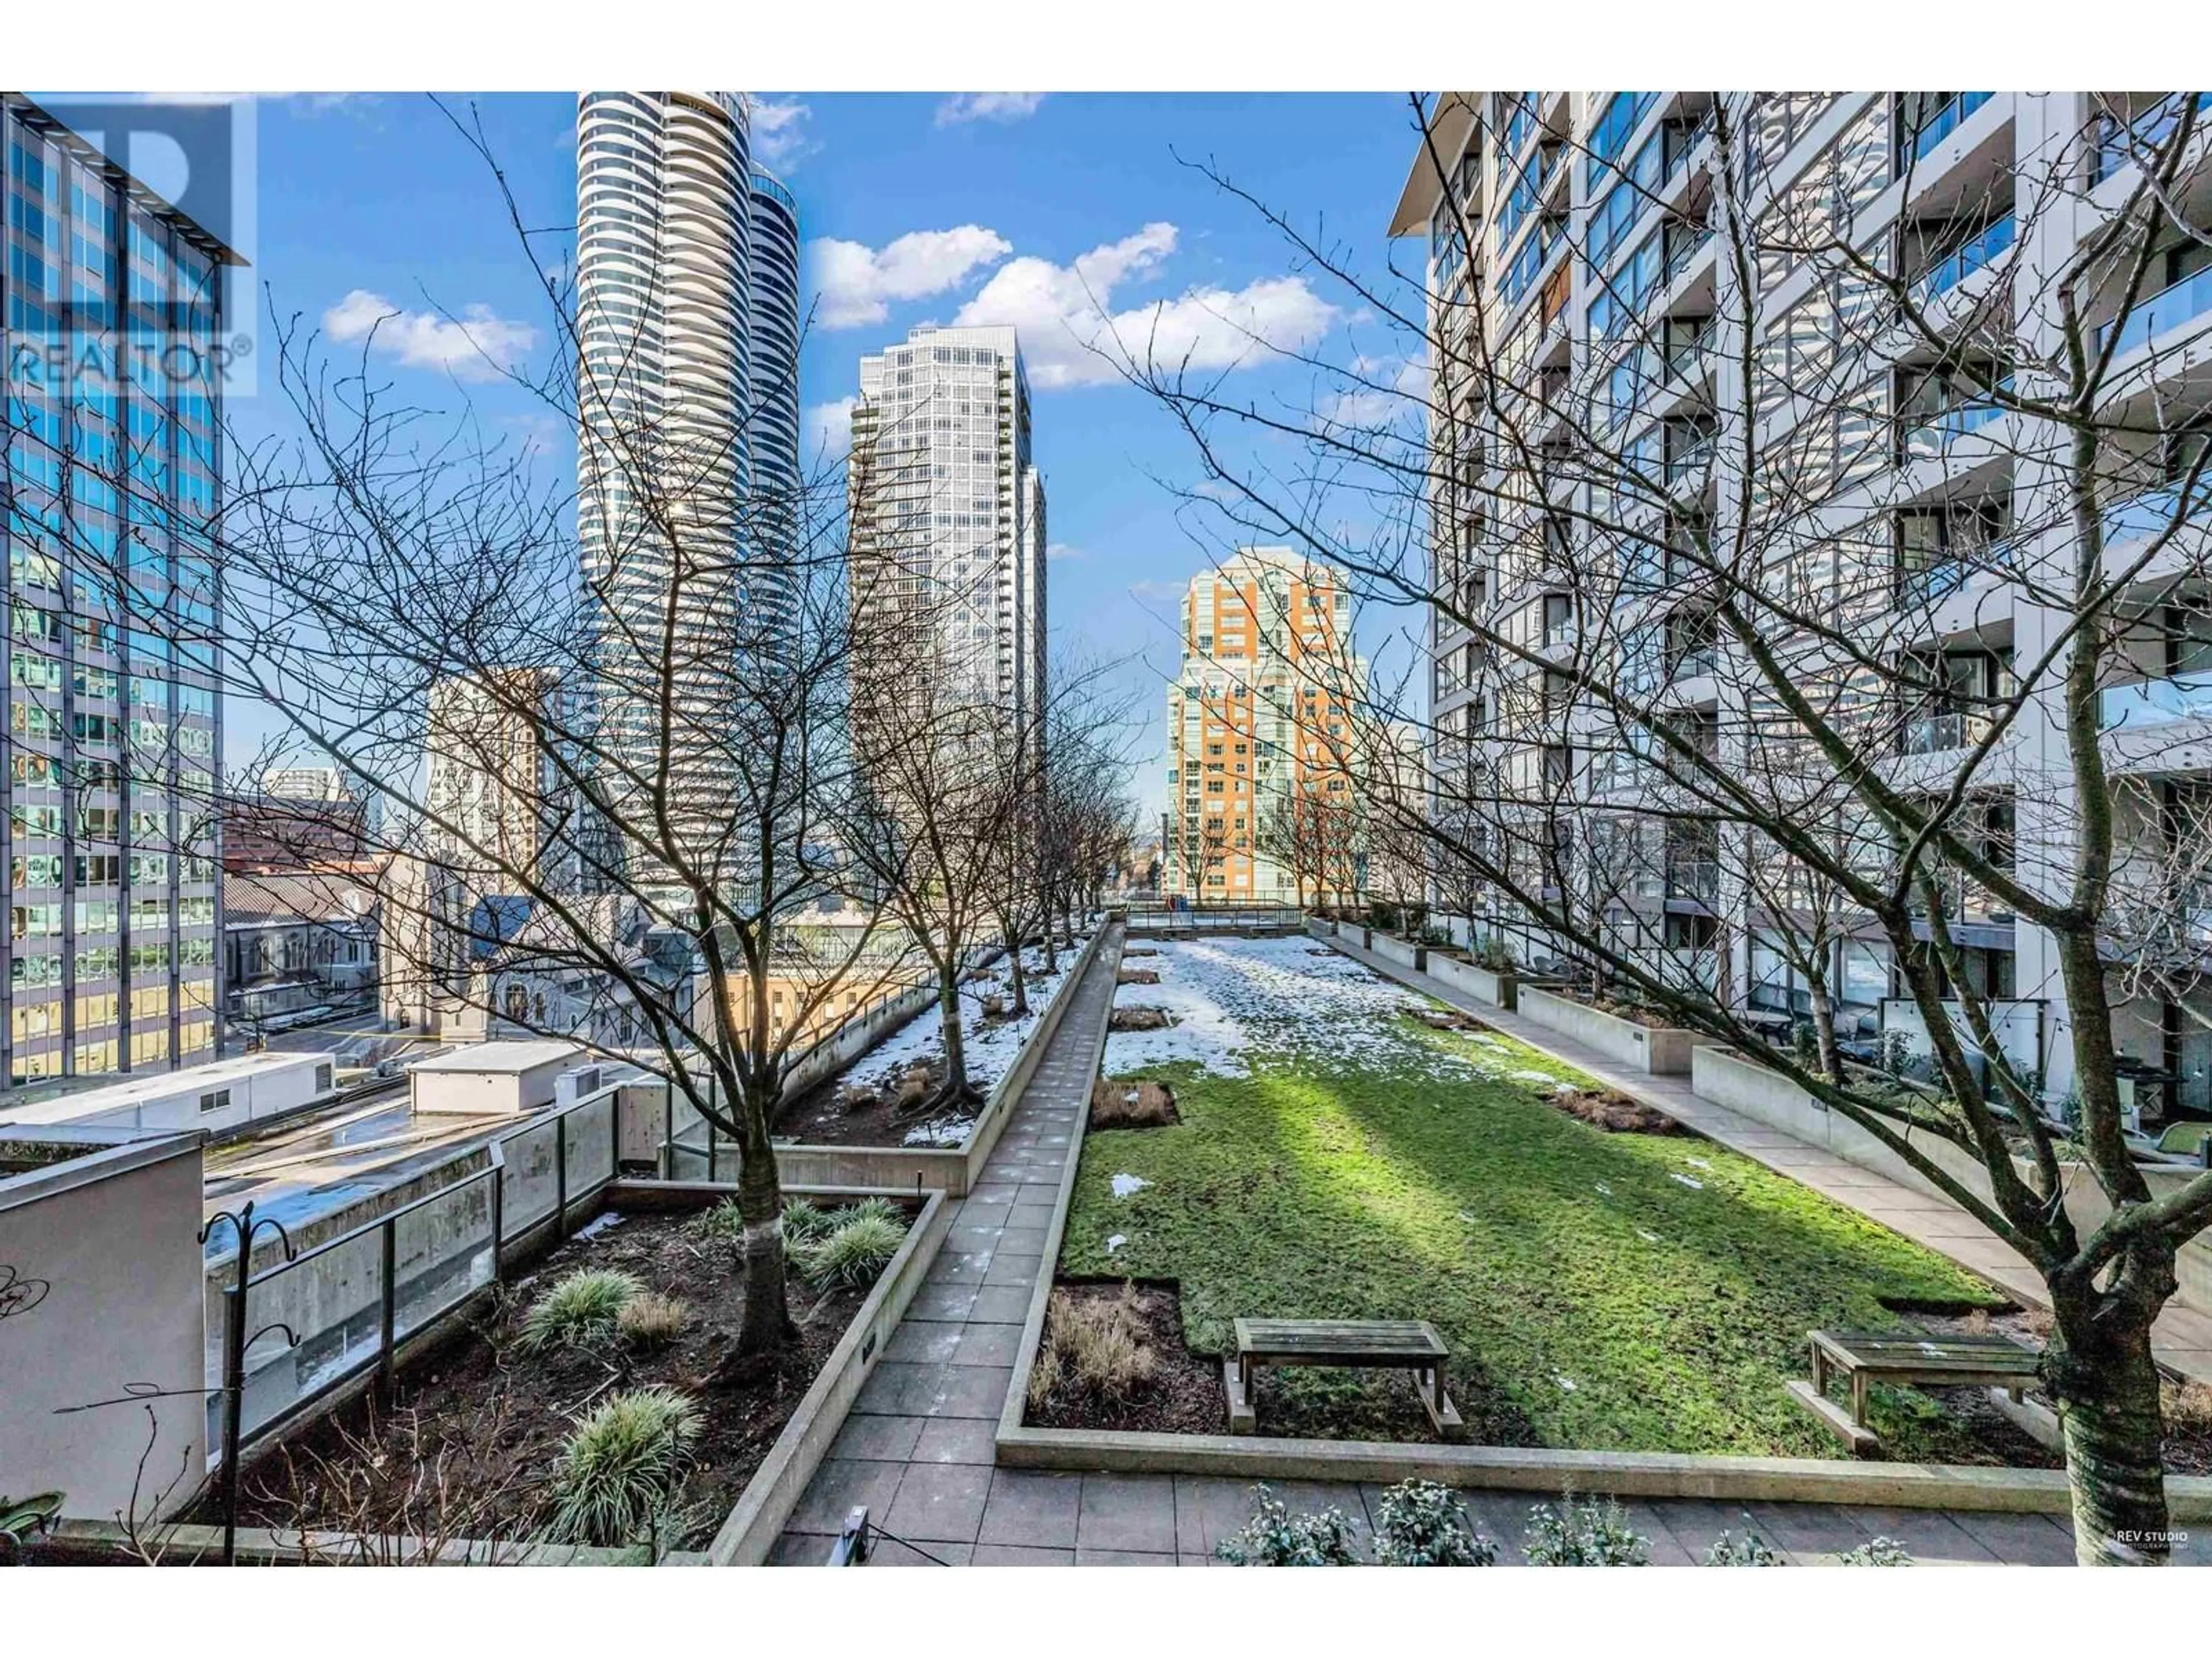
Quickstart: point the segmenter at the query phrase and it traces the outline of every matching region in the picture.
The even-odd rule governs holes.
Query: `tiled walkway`
[[[1009,1516],[1012,1486],[994,1493],[994,1441],[1067,1158],[1089,1098],[1102,1028],[1110,1010],[1120,952],[1119,937],[1107,938],[1071,994],[1073,998],[974,1189],[959,1206],[937,1261],[890,1341],[771,1559],[776,1564],[822,1562],[851,1507],[866,1504],[874,1523],[946,1560],[965,1560],[984,1529],[1014,1544],[1032,1541]],[[886,1544],[877,1559],[890,1561],[903,1553]]]
[[[1910,1188],[1692,1093],[1687,1078],[1632,1073],[1572,1039],[1519,1016],[1479,1001],[1433,977],[1389,961],[1347,939],[1334,937],[1324,941],[1377,973],[1477,1016],[1498,1030],[1655,1104],[1701,1133],[1768,1165],[1985,1276],[2025,1304],[2047,1305],[2040,1278],[2027,1261],[1977,1220],[1940,1195]],[[2212,1382],[2212,1319],[2173,1302],[2154,1327],[2154,1350],[2159,1360],[2186,1376]]]
[[[1109,939],[1090,969],[975,1191],[961,1206],[939,1256],[778,1543],[772,1565],[823,1563],[849,1510],[863,1504],[883,1532],[872,1565],[1212,1565],[1214,1546],[1249,1519],[1253,1482],[1210,1477],[1056,1473],[994,1468],[994,1439],[1057,1193],[1089,1095],[1100,1029],[1111,1006],[1119,944]],[[1655,1565],[1693,1563],[1723,1530],[1753,1529],[1786,1560],[1817,1563],[1881,1534],[1904,1540],[1919,1562],[2063,1564],[2072,1561],[2071,1528],[2063,1518],[1789,1504],[1733,1504],[1672,1499],[1625,1504],[1629,1522],[1650,1540]],[[1478,1528],[1499,1542],[1501,1559],[1516,1563],[1534,1494],[1480,1489],[1462,1494]],[[1274,1490],[1297,1510],[1339,1506],[1364,1536],[1381,1488],[1347,1483],[1279,1482]],[[2175,1559],[2212,1563],[2212,1529],[2200,1528]],[[1552,1042],[1544,1047],[1594,1071],[1601,1068]]]

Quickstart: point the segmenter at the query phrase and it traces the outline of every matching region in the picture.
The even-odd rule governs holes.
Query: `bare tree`
[[[1765,1063],[1873,1137],[2035,1265],[2055,1315],[2044,1376],[2063,1421],[2081,1559],[2162,1563],[2168,1538],[2151,1324],[2176,1288],[2175,1251],[2212,1219],[2212,1174],[2152,1186],[2124,1103],[2143,994],[2206,1030],[2202,785],[2174,768],[2156,677],[2204,664],[2206,402],[2173,344],[2203,319],[2204,94],[1619,94],[1577,106],[1570,94],[1455,94],[1412,100],[1413,199],[1431,204],[1422,270],[1371,274],[1211,167],[1391,339],[1367,339],[1352,362],[1286,352],[1317,392],[1289,410],[1240,403],[1176,364],[1123,362],[1188,434],[1224,539],[1285,541],[1340,567],[1369,603],[1427,608],[1434,678],[1399,705],[1365,711],[1422,728],[1433,776],[1425,834],[1471,920],[1668,1021],[1753,1048],[1802,990],[1819,1036],[1812,1054],[1770,1048]],[[1923,1082],[1900,1089],[1838,1024],[1838,1006],[1909,1032]],[[2036,999],[2063,997],[2066,1025],[2032,1041]],[[2062,1200],[2087,1185],[2110,1213],[2078,1223]]]

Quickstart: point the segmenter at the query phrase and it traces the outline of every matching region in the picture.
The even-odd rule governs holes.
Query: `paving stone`
[[[1881,1535],[1899,1540],[1910,1550],[1917,1562],[1993,1562],[1995,1553],[1977,1541],[1960,1524],[1941,1511],[1873,1506],[1850,1506],[1844,1512],[1861,1525],[1863,1539]]]
[[[1012,1378],[1012,1368],[957,1364],[935,1368],[938,1373],[930,1383],[927,1404],[917,1407],[919,1414],[933,1417],[957,1417],[995,1419],[1000,1416]]]
[[[915,1545],[879,1536],[872,1540],[866,1565],[870,1566],[905,1567],[964,1566],[971,1564],[972,1547],[965,1542],[937,1540]]]
[[[987,1168],[986,1179],[970,1189],[966,1203],[986,1206],[1015,1202],[1019,1182],[993,1179],[991,1171]]]
[[[2070,1522],[2044,1515],[2021,1515],[1945,1511],[1946,1515],[1978,1544],[2005,1563],[2041,1565],[2072,1565],[2075,1559],[2075,1540]]]
[[[1089,1548],[1172,1552],[1177,1548],[1176,1484],[1174,1476],[1086,1474],[1083,1479],[1079,1546]]]
[[[974,1542],[994,1471],[975,1464],[908,1464],[883,1527],[895,1535],[927,1543],[934,1540]]]
[[[1078,1547],[1074,1564],[1079,1566],[1142,1566],[1172,1567],[1178,1565],[1178,1558],[1173,1553],[1086,1549]]]
[[[852,1508],[866,1505],[872,1519],[881,1520],[887,1513],[909,1466],[906,1463],[830,1458],[822,1462],[787,1524],[788,1531],[838,1535]]]
[[[927,1419],[913,1416],[866,1413],[856,1411],[848,1416],[832,1443],[829,1455],[835,1458],[906,1462],[913,1458],[915,1444]]]
[[[994,1471],[978,1538],[978,1542],[1073,1548],[1078,1542],[1079,1515],[1086,1478],[1079,1474],[1000,1468]]]
[[[884,1358],[916,1362],[945,1362],[952,1358],[967,1326],[963,1322],[924,1321],[903,1318],[883,1348]]]
[[[787,1531],[779,1536],[771,1548],[766,1565],[769,1566],[813,1566],[823,1565],[836,1540],[835,1536]]]
[[[986,1287],[1012,1285],[1028,1288],[1035,1285],[1041,1267],[1041,1256],[1019,1255],[1007,1255],[994,1256],[986,1271],[983,1281]]]
[[[985,1281],[994,1253],[988,1250],[956,1252],[946,1250],[940,1253],[924,1281],[925,1286],[956,1284],[980,1284]]]
[[[1010,1253],[1042,1255],[1047,1241],[1048,1229],[1044,1227],[1018,1227],[1008,1226],[1002,1231],[996,1247],[999,1251]]]
[[[904,1318],[933,1321],[965,1321],[969,1318],[979,1285],[971,1283],[927,1284],[918,1289]]]
[[[940,1362],[917,1362],[886,1359],[879,1362],[864,1382],[852,1408],[854,1413],[897,1416],[926,1416],[925,1406],[939,1389],[945,1365]]]
[[[969,1317],[970,1323],[1006,1323],[1018,1326],[1026,1320],[1033,1291],[1030,1287],[1004,1285],[978,1287]]]
[[[946,1357],[960,1364],[1011,1367],[1016,1361],[1022,1328],[1009,1324],[972,1324],[961,1328],[956,1352]]]
[[[911,1461],[990,1464],[995,1462],[996,1419],[948,1418],[927,1419],[913,1451]]]
[[[1075,1563],[1075,1552],[1071,1548],[1050,1548],[998,1545],[977,1545],[970,1555],[970,1564],[978,1566],[1073,1566]]]
[[[1014,1205],[1008,1212],[1010,1227],[1044,1229],[1049,1227],[1057,1207],[1056,1204],[1024,1204]]]

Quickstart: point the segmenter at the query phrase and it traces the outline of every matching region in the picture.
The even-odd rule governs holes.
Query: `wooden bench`
[[[1256,1369],[1262,1365],[1319,1365],[1355,1368],[1395,1368],[1413,1370],[1419,1398],[1441,1439],[1464,1439],[1465,1426],[1446,1390],[1445,1367],[1449,1351],[1434,1328],[1426,1321],[1343,1321],[1239,1318],[1234,1321],[1236,1354],[1223,1362],[1231,1434],[1257,1433],[1253,1390]]]
[[[1936,1336],[1902,1332],[1832,1332],[1816,1330],[1809,1333],[1812,1377],[1809,1383],[1794,1381],[1788,1386],[1799,1401],[1856,1452],[1864,1454],[1879,1449],[1879,1439],[1867,1425],[1868,1389],[1875,1382],[1934,1386],[1985,1386],[2002,1390],[2015,1405],[2021,1401],[2023,1389],[2039,1376],[2039,1355],[2001,1334]],[[1826,1397],[1829,1381],[1838,1372],[1849,1381],[1851,1404],[1848,1416]]]

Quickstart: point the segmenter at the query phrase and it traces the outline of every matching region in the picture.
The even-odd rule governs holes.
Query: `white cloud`
[[[429,311],[410,311],[374,292],[356,289],[324,313],[323,326],[333,342],[349,343],[374,339],[374,349],[395,356],[403,366],[443,370],[466,380],[494,380],[528,354],[536,343],[536,330],[526,323],[501,319],[483,303],[469,305],[456,317]]]
[[[802,421],[802,463],[841,457],[849,449],[851,415],[857,402],[856,397],[849,396],[805,408]]]
[[[814,319],[823,328],[842,329],[884,322],[890,301],[921,299],[954,288],[981,266],[995,262],[1012,252],[1012,245],[994,231],[973,223],[949,229],[911,232],[874,251],[858,242],[822,238],[810,244],[810,264],[817,296]]]
[[[1430,374],[1425,353],[1407,357],[1381,358],[1357,356],[1349,366],[1345,382],[1320,400],[1322,424],[1372,428],[1394,422],[1415,411],[1425,411],[1431,393]]]
[[[1081,559],[1085,556],[1084,550],[1071,544],[1061,543],[1049,543],[1046,550],[1046,557],[1048,562],[1059,562]]]
[[[1034,114],[1048,94],[1041,92],[960,93],[941,102],[935,113],[935,125],[944,126],[981,121],[1006,124],[1024,119]]]
[[[811,138],[805,125],[811,113],[810,106],[798,98],[775,98],[762,94],[747,94],[751,151],[754,159],[771,168],[791,169],[802,159],[820,150],[821,145]]]
[[[1181,365],[1206,371],[1232,368],[1257,354],[1309,347],[1327,331],[1337,313],[1298,276],[1262,278],[1234,290],[1212,285],[1194,286],[1176,297],[1113,310],[1112,292],[1121,283],[1154,270],[1177,246],[1178,231],[1172,223],[1155,222],[1121,240],[1095,247],[1064,267],[1030,255],[1006,262],[955,318],[956,325],[1012,325],[1022,331],[1024,351],[1035,384],[1045,387],[1109,382],[1118,377],[1114,359],[1121,356],[1171,372]]]

